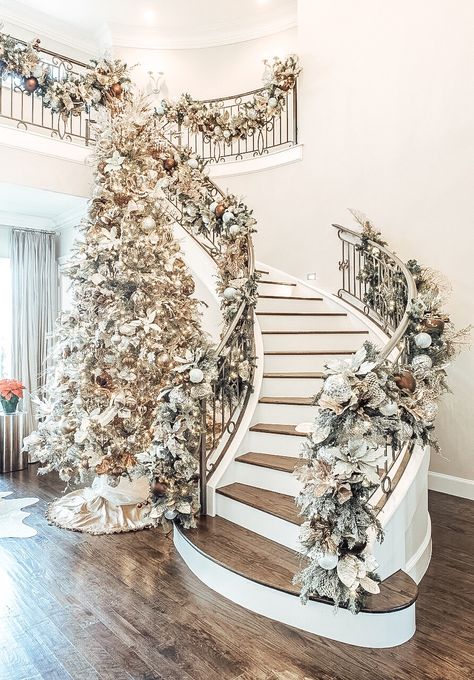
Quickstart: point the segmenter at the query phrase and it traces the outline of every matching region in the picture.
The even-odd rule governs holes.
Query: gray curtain
[[[27,389],[23,402],[23,410],[27,412],[26,434],[35,429],[36,420],[30,401],[30,395],[42,397],[53,344],[53,334],[58,305],[57,267],[55,256],[55,233],[26,230],[12,229],[11,256],[13,317],[12,342],[12,377],[22,381]]]

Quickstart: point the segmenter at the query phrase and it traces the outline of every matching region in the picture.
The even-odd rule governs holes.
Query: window
[[[11,279],[10,260],[7,258],[0,258],[0,321],[0,378],[11,377],[11,344],[12,330]]]

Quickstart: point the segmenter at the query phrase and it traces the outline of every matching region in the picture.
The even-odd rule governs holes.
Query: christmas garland
[[[380,484],[379,470],[385,461],[385,448],[387,444],[397,450],[404,445],[414,444],[439,446],[433,435],[438,399],[447,391],[446,368],[469,337],[470,328],[457,331],[443,310],[443,286],[438,275],[411,260],[407,265],[416,283],[418,299],[409,302],[401,287],[396,287],[397,295],[393,300],[393,290],[388,290],[387,310],[391,299],[400,310],[408,307],[410,320],[405,339],[407,349],[402,367],[381,359],[380,352],[368,341],[349,361],[340,360],[328,362],[322,389],[316,397],[317,413],[302,454],[308,461],[294,472],[304,485],[296,500],[304,519],[300,535],[302,553],[308,558],[308,564],[294,578],[301,586],[301,598],[304,603],[313,595],[326,597],[356,613],[363,606],[367,593],[379,593],[377,565],[370,550],[371,539],[383,540],[382,528],[370,503],[370,497]],[[374,249],[385,244],[367,219],[359,218],[362,230],[360,250],[365,255],[364,280],[369,283],[366,302],[379,301],[382,279],[374,258]]]
[[[119,97],[129,92],[131,82],[127,65],[119,60],[110,60],[105,58],[90,61],[91,66],[84,75],[70,73],[66,71],[62,79],[54,79],[51,74],[54,68],[43,62],[38,54],[39,40],[24,44],[11,36],[0,32],[0,76],[4,79],[17,76],[21,81],[21,86],[27,95],[42,96],[44,105],[67,120],[70,114],[77,115],[84,111],[89,111],[92,107],[105,104],[108,99]]]
[[[287,92],[293,89],[301,69],[296,55],[290,55],[283,60],[275,57],[272,62],[265,61],[264,87],[253,95],[252,99],[239,105],[237,114],[231,115],[219,102],[207,103],[195,100],[189,94],[185,94],[175,103],[163,99],[156,110],[158,115],[168,122],[172,122],[183,126],[194,132],[200,132],[204,134],[206,141],[231,143],[239,138],[243,139],[266,126],[271,119],[280,115],[286,104]]]

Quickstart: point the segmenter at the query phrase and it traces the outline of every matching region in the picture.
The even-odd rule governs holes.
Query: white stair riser
[[[258,290],[259,294],[264,295],[275,295],[289,297],[293,295],[300,295],[300,292],[298,292],[298,286],[286,285],[278,285],[266,283],[261,280],[258,285]],[[306,291],[303,295],[312,295]]]
[[[254,431],[247,434],[244,440],[245,444],[241,448],[245,447],[245,452],[251,451],[281,455],[293,456],[298,457],[300,454],[306,437],[299,436],[276,434],[257,432]]]
[[[255,412],[253,419],[253,423],[265,422],[266,423],[279,423],[296,425],[303,422],[310,422],[314,420],[316,410],[314,405],[308,406],[300,406],[280,404],[259,404]]]
[[[276,492],[287,495],[296,496],[301,488],[301,482],[291,473],[235,461],[232,467],[232,473],[233,481],[263,489]]]
[[[292,298],[293,297],[282,297],[280,298],[259,298],[257,305],[257,310],[260,311],[287,312],[316,312],[331,311],[327,304],[324,300],[316,300],[309,298],[305,300]]]
[[[319,378],[314,379],[300,378],[264,378],[262,385],[261,396],[289,396],[312,397],[319,392],[323,384],[323,380]]]
[[[264,586],[227,569],[204,555],[187,541],[175,528],[174,533],[174,540],[177,550],[191,570],[203,583],[226,598],[254,612],[290,626],[346,643],[371,648],[386,648],[402,644],[411,638],[415,631],[415,604],[406,609],[385,614],[373,614],[359,613],[357,617],[346,610],[340,609],[335,617],[333,609],[330,605],[310,601],[303,607],[296,596]]]
[[[264,372],[312,372],[324,371],[325,365],[329,362],[340,359],[345,360],[349,360],[351,355],[331,355],[327,354],[321,355],[292,354],[288,355],[281,354],[275,355],[267,355],[264,356]]]
[[[321,316],[296,316],[298,315],[283,316],[274,314],[266,315],[257,314],[257,319],[262,330],[318,330],[349,329],[353,327],[347,316],[331,316],[327,315]]]
[[[335,349],[356,351],[370,336],[367,334],[359,334],[355,333],[345,334],[332,333],[328,334],[264,334],[263,339],[264,351],[314,351],[326,349],[337,350]]]
[[[216,509],[217,515],[267,538],[297,551],[299,547],[298,537],[299,527],[292,523],[251,507],[220,494],[216,494]]]

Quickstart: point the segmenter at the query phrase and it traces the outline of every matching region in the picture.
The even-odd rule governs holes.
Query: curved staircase
[[[330,358],[351,356],[367,338],[383,344],[387,338],[368,319],[345,303],[266,266],[262,272],[256,316],[259,353],[251,420],[246,431],[234,439],[231,455],[227,454],[215,471],[208,485],[208,515],[200,518],[198,528],[194,530],[175,529],[175,546],[193,572],[210,587],[230,599],[254,611],[297,628],[360,646],[385,647],[401,644],[414,634],[417,582],[426,568],[430,552],[429,520],[425,500],[427,493],[426,469],[427,451],[405,456],[405,466],[400,462],[399,477],[405,472],[407,464],[412,466],[407,487],[398,494],[398,486],[387,501],[374,496],[386,534],[385,546],[380,548],[383,581],[380,595],[368,597],[366,607],[356,616],[342,609],[334,616],[332,603],[324,598],[314,598],[304,606],[298,598],[299,588],[291,582],[302,563],[298,551],[298,529],[301,521],[295,502],[300,483],[292,473],[301,460],[300,454],[305,434],[296,430],[297,425],[313,421],[313,399],[322,383],[324,365]],[[408,559],[399,541],[416,544],[409,557],[415,562],[410,576],[406,571]],[[399,545],[393,551],[393,540]]]

